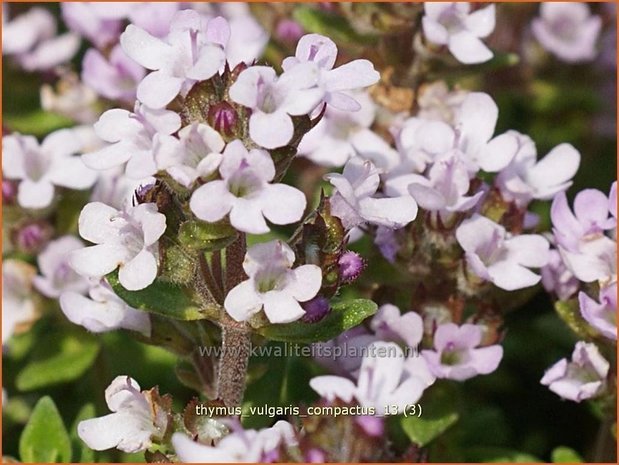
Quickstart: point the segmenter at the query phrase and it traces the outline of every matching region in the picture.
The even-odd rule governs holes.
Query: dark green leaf
[[[52,399],[47,396],[39,400],[20,438],[19,449],[21,460],[26,463],[71,462],[71,443],[62,419]]]
[[[259,329],[258,332],[268,339],[287,342],[309,343],[329,340],[337,336],[346,330],[358,325],[368,317],[373,315],[377,309],[377,304],[367,299],[357,299],[343,302],[333,305],[329,314],[317,323],[307,323],[299,321],[293,323],[269,325]]]
[[[77,379],[82,376],[95,360],[99,350],[99,342],[95,337],[81,329],[77,328],[62,331],[58,330],[46,333],[40,338],[27,364],[19,373],[16,378],[17,388],[22,391],[29,391],[52,385]]]
[[[204,315],[182,288],[172,283],[159,280],[155,280],[153,284],[142,290],[136,291],[128,291],[120,284],[117,271],[107,275],[107,281],[113,289],[115,293],[129,305],[134,308],[181,320],[194,320],[203,319]]]

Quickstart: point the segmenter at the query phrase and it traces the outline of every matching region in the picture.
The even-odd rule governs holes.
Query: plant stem
[[[251,343],[250,332],[244,323],[240,323],[234,322],[228,318],[226,322],[222,322],[222,343],[218,374],[218,396],[227,407],[233,407],[241,405],[245,388],[246,376],[251,348]]]

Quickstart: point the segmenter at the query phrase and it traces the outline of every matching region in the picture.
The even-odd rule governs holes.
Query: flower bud
[[[321,449],[313,447],[306,452],[304,457],[304,461],[308,463],[325,463],[326,457],[325,452]]]
[[[229,136],[233,135],[235,129],[238,121],[238,116],[234,108],[228,103],[224,101],[211,106],[208,111],[207,120],[210,126],[223,135]]]
[[[383,418],[374,416],[360,416],[355,419],[357,423],[366,434],[371,437],[379,437],[383,435],[384,431],[384,423]]]
[[[357,279],[365,267],[365,263],[362,257],[355,252],[347,251],[340,257],[338,263],[341,281],[344,283],[349,283]]]
[[[2,182],[2,200],[3,204],[11,205],[15,203],[17,195],[17,183],[11,180],[3,179]]]
[[[289,19],[283,19],[277,23],[275,35],[278,39],[285,42],[292,42],[296,41],[302,37],[304,33],[304,28],[297,22],[293,20]]]
[[[12,241],[16,248],[21,251],[30,254],[36,253],[44,248],[53,235],[53,227],[47,222],[42,220],[26,221],[15,228],[12,233]]]
[[[303,309],[307,312],[306,313],[301,320],[308,323],[315,323],[319,321],[326,316],[330,309],[329,300],[322,296],[318,296],[302,304]]]

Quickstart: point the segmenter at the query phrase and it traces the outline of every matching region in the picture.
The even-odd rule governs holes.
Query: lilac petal
[[[88,168],[84,163],[80,157],[69,157],[53,164],[48,174],[51,182],[58,186],[81,190],[89,188],[96,182],[98,176],[97,172]]]
[[[260,195],[260,201],[263,214],[270,221],[275,224],[290,224],[300,220],[305,209],[306,203],[305,195],[297,189],[284,184],[266,185]]]
[[[421,208],[431,211],[436,211],[445,208],[446,204],[446,200],[442,194],[433,188],[425,186],[421,184],[413,183],[408,186],[408,191]]]
[[[473,366],[479,374],[489,374],[496,370],[503,356],[503,347],[497,345],[471,350],[471,356],[472,358],[471,362]]]
[[[120,141],[126,139],[134,138],[144,128],[138,119],[133,116],[129,111],[121,109],[112,109],[103,113],[94,125],[94,129],[97,135],[104,140],[111,143]]]
[[[294,129],[293,123],[289,115],[282,111],[277,111],[269,114],[261,112],[254,112],[250,118],[249,124],[250,136],[256,143],[268,149],[272,149],[284,146],[289,143],[293,135]]]
[[[576,217],[581,224],[586,227],[601,225],[606,222],[608,215],[608,199],[603,193],[596,189],[586,189],[580,192],[579,192],[574,200],[574,212]]]
[[[129,453],[137,452],[145,449],[151,445],[151,436],[154,432],[154,426],[152,426],[153,432],[144,426],[145,420],[135,413],[131,411],[124,411],[104,416],[82,421],[78,425],[78,435],[91,449],[98,450],[105,450],[115,447]]]
[[[266,315],[271,323],[287,323],[295,321],[301,318],[306,313],[299,304],[297,300],[294,299],[292,295],[284,291],[270,291],[263,295],[264,309]]]
[[[127,162],[131,157],[135,147],[127,143],[120,142],[108,146],[93,152],[85,153],[81,158],[83,162],[86,166],[95,170],[102,171],[121,165]]]
[[[540,235],[523,234],[511,238],[505,242],[505,246],[509,254],[509,259],[513,260],[522,265],[529,267],[541,267],[547,265],[549,258],[549,249],[550,245],[547,239]]]
[[[142,66],[150,70],[158,70],[165,66],[172,58],[174,51],[170,45],[159,39],[153,36],[144,30],[130,23],[120,37],[120,44],[127,55]]]
[[[475,11],[466,17],[464,21],[465,26],[476,36],[480,38],[488,37],[495,27],[496,10],[495,5],[490,5],[486,7]]]
[[[480,167],[485,171],[490,172],[497,172],[503,169],[512,161],[518,150],[518,144],[517,140],[512,134],[504,133],[492,139],[483,148],[479,156],[478,162]]]
[[[344,90],[355,89],[371,86],[380,80],[380,74],[375,70],[373,65],[370,61],[363,59],[358,59],[345,64],[325,73],[322,82],[326,90],[331,92]]]
[[[119,281],[124,288],[131,291],[139,290],[143,289],[152,284],[156,277],[158,265],[155,256],[150,252],[144,249],[138,253],[135,257],[128,262],[120,266],[119,273]]]
[[[337,45],[329,38],[319,34],[306,34],[298,40],[295,56],[300,62],[311,61],[317,63],[322,69],[331,70],[335,63],[337,55]]]
[[[276,79],[276,74],[273,68],[266,66],[253,66],[241,72],[236,80],[229,90],[229,97],[235,102],[250,108],[256,108],[258,105],[259,90],[259,85],[272,84]]]
[[[19,183],[17,199],[20,206],[24,208],[39,209],[44,208],[50,205],[54,196],[54,187],[52,183],[46,180],[33,181],[28,179],[26,179]]]
[[[355,384],[349,379],[337,376],[326,375],[312,378],[309,383],[311,388],[315,391],[323,398],[331,402],[337,398],[342,400],[345,402],[352,402],[356,388]]]
[[[541,276],[534,273],[528,269],[513,262],[503,261],[488,266],[488,273],[492,281],[496,286],[508,291],[511,291],[533,286],[540,282]]]
[[[225,52],[218,46],[207,46],[202,47],[200,54],[196,62],[191,69],[186,75],[189,78],[197,80],[205,80],[210,78],[222,68],[225,62]]]
[[[321,287],[322,281],[322,271],[317,265],[302,265],[291,271],[292,279],[286,286],[286,290],[299,302],[305,302],[313,298],[317,294]]]
[[[498,108],[496,104],[488,94],[475,92],[468,94],[462,103],[456,121],[456,125],[465,136],[467,143],[466,152],[469,153],[479,150],[492,138],[498,117]]]
[[[149,246],[153,244],[162,236],[166,229],[166,218],[164,214],[158,212],[156,204],[152,203],[146,203],[144,204],[140,204],[133,208],[132,215],[135,220],[140,223],[144,239],[144,245]]]
[[[224,307],[230,316],[237,321],[245,321],[254,314],[258,312],[262,307],[262,301],[255,290],[253,281],[247,280],[234,287],[227,295],[224,302]]]
[[[486,62],[493,57],[492,51],[478,38],[469,31],[464,30],[451,35],[450,34],[448,46],[451,53],[461,62],[465,64],[474,64]]]
[[[422,25],[424,34],[427,40],[434,44],[443,45],[447,45],[449,38],[449,34],[446,28],[441,24],[428,16],[424,16],[422,19]]]
[[[113,220],[120,212],[112,207],[100,202],[91,202],[84,206],[79,216],[78,225],[80,236],[86,240],[98,244],[111,240],[118,236],[118,229],[122,225],[117,221]]]
[[[357,112],[362,108],[358,101],[352,97],[342,92],[333,92],[327,94],[324,100],[329,106],[341,111],[350,112]]]
[[[374,224],[386,226],[397,229],[402,227],[414,220],[417,215],[418,208],[416,203],[412,197],[405,196],[393,198],[366,198],[359,201],[359,210],[362,217],[367,221]]]
[[[123,261],[126,257],[126,253],[121,247],[113,245],[101,244],[74,251],[69,256],[69,263],[78,273],[86,277],[98,278],[102,277],[115,270]]]
[[[561,144],[554,148],[528,172],[529,182],[536,187],[558,185],[571,180],[576,173],[580,163],[580,154],[571,144]]]
[[[161,71],[156,71],[146,76],[139,84],[137,90],[137,97],[141,102],[150,107],[156,109],[163,108],[175,98],[180,92],[184,79],[171,76]]]
[[[230,221],[233,227],[241,231],[252,234],[263,234],[269,232],[270,229],[265,220],[262,213],[260,203],[241,198],[236,198],[233,202],[230,214]]]
[[[190,204],[191,211],[199,218],[205,221],[212,222],[219,221],[231,210],[234,197],[229,192],[225,181],[218,180],[207,183],[196,190],[191,197]]]
[[[208,41],[221,45],[222,47],[226,47],[230,38],[231,33],[230,26],[228,22],[224,17],[218,16],[208,21],[207,26],[206,37]]]

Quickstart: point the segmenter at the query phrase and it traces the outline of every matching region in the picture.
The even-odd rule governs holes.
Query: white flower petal
[[[119,280],[121,285],[126,289],[132,291],[144,289],[154,282],[157,275],[158,263],[154,255],[150,252],[144,249],[138,253],[135,257],[126,263],[120,265],[119,274]]]
[[[225,299],[224,303],[224,307],[230,316],[237,321],[245,321],[262,308],[262,300],[255,290],[253,281],[248,280],[239,284],[231,290],[230,290]]]

